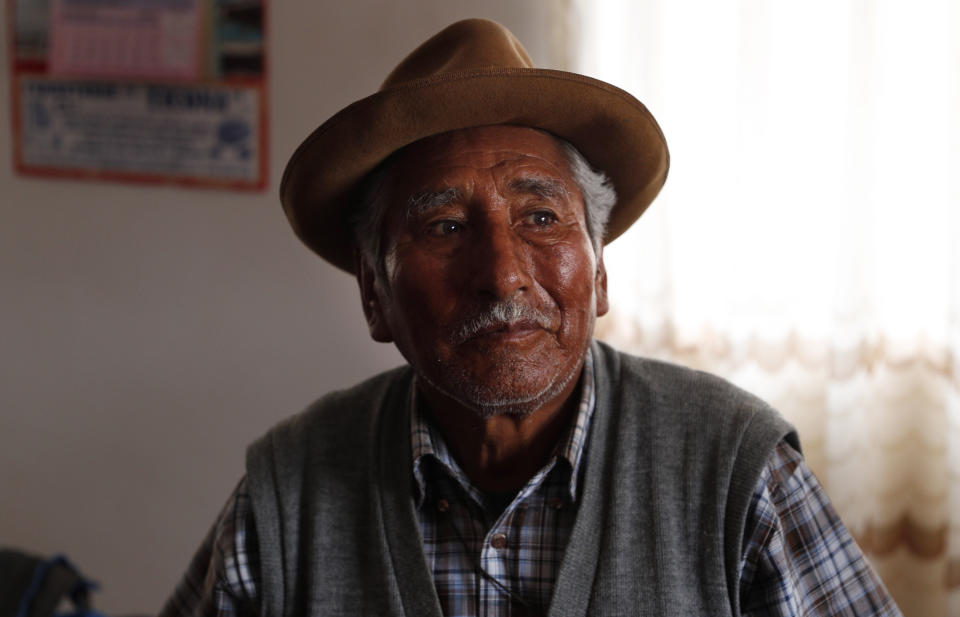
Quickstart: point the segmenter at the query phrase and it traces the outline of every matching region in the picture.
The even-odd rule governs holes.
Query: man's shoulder
[[[660,422],[667,422],[697,427],[711,432],[724,427],[738,432],[755,423],[765,425],[767,429],[785,433],[792,432],[792,428],[775,409],[758,397],[714,374],[655,359],[642,357],[619,351],[600,341],[598,347],[604,360],[599,364],[607,373],[597,378],[606,382],[606,387],[618,395],[623,411],[633,410]]]
[[[681,398],[689,404],[700,405],[716,404],[720,402],[750,408],[770,408],[767,404],[756,396],[721,377],[711,373],[657,359],[639,356],[617,350],[608,344],[598,341],[597,344],[605,360],[605,365],[611,380],[618,381],[622,384],[640,388],[652,397],[668,399]]]
[[[383,408],[385,401],[400,407],[405,401],[395,400],[403,395],[398,394],[399,389],[407,390],[406,386],[412,381],[412,369],[408,366],[401,366],[375,375],[349,387],[328,392],[300,412],[286,418],[275,425],[251,447],[262,447],[268,443],[281,444],[286,448],[312,440],[319,433],[337,435],[339,439],[360,438],[366,436],[379,410]]]

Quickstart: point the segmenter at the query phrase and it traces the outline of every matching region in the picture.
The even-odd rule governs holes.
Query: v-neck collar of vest
[[[410,439],[402,438],[410,434],[410,414],[405,412],[406,406],[395,402],[410,400],[413,383],[411,371],[405,371],[402,378],[394,381],[380,410],[377,470],[378,476],[379,522],[389,556],[389,561],[405,615],[443,617],[423,548],[415,507]],[[593,353],[596,394],[596,407],[590,427],[580,505],[555,585],[548,617],[569,617],[586,615],[599,557],[603,509],[598,505],[605,502],[604,449],[600,444],[606,443],[612,409],[619,403],[607,377],[619,371],[614,354],[606,354],[595,341]]]

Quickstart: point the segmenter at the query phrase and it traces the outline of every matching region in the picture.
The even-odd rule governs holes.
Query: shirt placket
[[[523,598],[525,603],[537,603],[538,599],[530,596],[523,587],[524,578],[518,570],[521,563],[536,561],[537,557],[529,544],[522,541],[526,516],[529,510],[540,511],[544,509],[545,490],[549,484],[546,480],[557,465],[555,459],[537,474],[506,509],[499,519],[492,525],[485,538],[481,555],[481,567],[504,588],[488,580],[483,581],[485,587],[480,595],[484,610],[480,613],[490,616],[511,614],[510,605],[514,603],[514,598]]]
[[[484,577],[480,579],[480,595],[482,614],[488,617],[508,615],[507,606],[510,602],[510,597],[504,590],[515,594],[519,593],[511,579],[510,565],[516,563],[517,544],[514,540],[512,521],[514,517],[511,512],[503,515],[489,530],[484,539],[480,555],[480,567],[492,578],[502,585],[502,589],[494,582]]]
[[[476,570],[485,532],[481,509],[467,489],[450,477],[438,477],[434,486],[435,500],[433,511],[428,518],[428,530],[437,535],[432,541],[431,555],[434,562],[432,569],[444,614],[455,617],[481,615],[480,577]]]

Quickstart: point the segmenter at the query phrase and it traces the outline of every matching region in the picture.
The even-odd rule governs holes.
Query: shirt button
[[[504,533],[497,533],[492,536],[491,541],[491,546],[496,549],[500,549],[504,548],[507,544],[507,539]]]
[[[555,498],[550,502],[549,506],[553,508],[558,510],[562,508],[564,504],[563,499],[561,498]]]
[[[439,499],[436,505],[438,512],[444,513],[448,511],[450,507],[449,502],[445,499]]]

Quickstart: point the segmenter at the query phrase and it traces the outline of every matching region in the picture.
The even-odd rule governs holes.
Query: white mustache
[[[523,321],[532,323],[543,328],[549,328],[551,321],[550,315],[540,309],[512,299],[507,299],[494,302],[466,317],[453,327],[452,339],[457,343],[462,343],[482,332],[499,327],[504,327]]]

